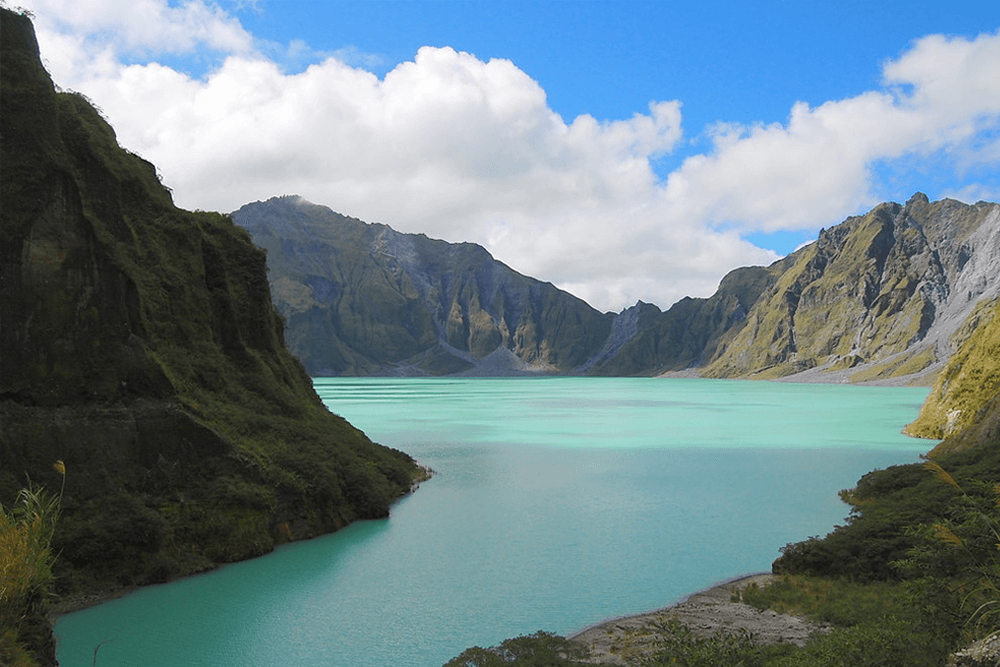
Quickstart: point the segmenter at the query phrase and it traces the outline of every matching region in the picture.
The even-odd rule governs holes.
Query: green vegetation
[[[927,542],[926,527],[944,523],[958,515],[969,502],[989,503],[993,485],[1000,483],[1000,443],[992,442],[976,448],[936,458],[934,465],[943,466],[968,493],[943,482],[918,464],[891,467],[866,474],[854,489],[842,492],[841,496],[851,507],[851,513],[844,525],[838,527],[824,538],[814,538],[786,546],[774,566],[775,573],[790,573],[843,578],[861,582],[898,580],[902,577],[898,564],[910,557],[910,551]],[[935,572],[947,575],[951,572]]]
[[[929,345],[923,348],[915,347],[911,348],[882,362],[874,364],[863,370],[851,374],[849,380],[853,383],[859,383],[891,377],[902,377],[915,375],[928,368],[937,361],[935,346]],[[922,378],[918,381],[922,385],[927,382]]]
[[[30,484],[19,492],[15,504],[8,509],[0,505],[0,664],[12,667],[30,667],[54,656],[54,644],[47,616],[47,603],[53,576],[52,567],[56,559],[52,547],[52,539],[61,510],[61,494],[55,497],[36,485]],[[56,461],[55,470],[65,478],[65,467],[61,461]]]
[[[653,624],[649,629],[654,636],[651,652],[627,660],[627,664],[637,667],[666,667],[675,665],[685,667],[715,667],[723,665],[730,667],[763,667],[771,661],[795,651],[792,645],[762,645],[755,643],[752,635],[745,633],[732,633],[724,632],[708,637],[700,636],[679,621],[672,620],[664,623]]]
[[[918,418],[905,429],[911,435],[946,440],[935,449],[934,454],[970,447],[983,440],[1000,436],[1000,300],[980,304],[952,339],[958,347],[939,377]]]
[[[333,531],[356,519],[387,517],[391,503],[409,490],[419,469],[408,455],[378,445],[323,406],[302,366],[285,348],[283,323],[270,301],[265,254],[227,215],[179,210],[149,162],[119,147],[113,129],[86,98],[76,93],[57,93],[40,61],[30,18],[3,9],[0,114],[0,347],[4,352],[0,389],[0,502],[11,503],[27,476],[51,488],[63,482],[49,464],[60,458],[75,472],[65,485],[61,521],[51,540],[59,559],[53,566],[53,591],[62,601],[160,581],[267,552],[277,543]]]
[[[913,667],[941,665],[949,652],[954,649],[959,632],[950,614],[956,598],[948,591],[913,582],[854,582],[850,580],[801,576],[786,576],[765,588],[749,587],[743,591],[742,601],[758,608],[803,616],[830,626],[829,632],[816,635],[803,649],[796,650],[788,660],[772,663],[775,667],[787,665],[857,665]]]
[[[498,646],[489,648],[473,647],[446,663],[445,667],[507,667],[513,665],[521,667],[580,667],[594,664],[584,661],[588,656],[587,650],[562,637],[542,631],[533,634],[506,640]]]

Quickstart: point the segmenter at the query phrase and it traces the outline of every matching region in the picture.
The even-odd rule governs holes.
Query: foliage
[[[803,574],[846,578],[859,581],[891,580],[919,576],[917,572],[897,567],[921,541],[918,527],[938,524],[960,509],[962,492],[954,486],[943,484],[920,464],[910,464],[867,473],[854,489],[842,492],[841,496],[852,508],[846,523],[823,538],[812,537],[802,542],[787,545],[773,567],[775,574]],[[990,442],[976,448],[941,456],[934,460],[947,468],[959,483],[970,488],[972,494],[981,493],[1000,482],[1000,442]]]
[[[473,647],[446,663],[445,667],[508,667],[512,666],[525,667],[574,667],[593,664],[584,661],[590,653],[584,648],[563,637],[543,631],[539,631],[533,634],[506,640],[498,646],[489,648]]]
[[[19,493],[17,503],[7,511],[0,505],[0,601],[7,603],[17,603],[24,600],[31,592],[47,584],[51,578],[51,566],[54,559],[50,549],[52,537],[59,512],[59,498],[49,495],[41,488],[30,485]]]
[[[56,566],[56,594],[68,596],[162,580],[266,552],[277,542],[328,533],[356,519],[386,517],[392,502],[408,491],[418,468],[407,454],[379,446],[323,406],[303,368],[285,347],[283,326],[268,293],[266,255],[227,215],[177,209],[150,163],[119,146],[112,127],[83,95],[57,92],[41,64],[30,20],[3,13],[2,63],[0,187],[0,302],[4,364],[0,392],[9,399],[0,403],[0,503],[13,500],[25,473],[53,488],[52,458],[61,458],[74,468],[53,545],[62,554]]]
[[[992,440],[972,449],[943,455],[932,461],[868,473],[854,489],[841,494],[853,507],[847,525],[840,526],[824,539],[814,538],[786,547],[774,567],[775,572],[798,573],[828,577],[834,590],[816,594],[816,583],[797,584],[799,609],[851,628],[848,640],[839,629],[823,640],[825,647],[866,637],[878,646],[896,642],[909,647],[914,654],[906,664],[938,664],[950,650],[996,630],[1000,620],[1000,443]],[[778,584],[768,595],[784,594],[787,584]],[[811,597],[821,599],[823,606],[802,601]],[[877,604],[864,601],[863,596],[873,596]],[[901,631],[903,638],[884,635]],[[859,593],[852,598],[847,592],[856,589]],[[776,606],[776,601],[758,603]]]
[[[61,497],[49,494],[42,488],[30,483],[18,493],[17,502],[10,508],[0,507],[0,665],[36,665],[34,654],[49,639],[51,635],[44,612],[44,606],[52,576],[52,566],[55,560],[51,544],[59,514]],[[56,467],[65,475],[65,468],[59,460]]]
[[[959,494],[941,521],[933,524],[914,527],[911,532],[918,537],[918,544],[910,551],[909,556],[898,564],[902,569],[925,576],[947,579],[962,598],[961,611],[964,622],[972,637],[981,637],[1000,629],[1000,484],[988,483],[975,479],[967,481],[963,487],[950,473],[937,463],[929,460],[925,465],[941,483],[957,490]]]
[[[923,650],[920,635],[915,633],[908,623],[889,617],[877,623],[866,623],[835,630],[829,634],[817,637],[788,657],[767,663],[768,667],[936,667],[943,663],[943,654],[930,655]]]
[[[654,653],[650,657],[640,658],[632,663],[640,667],[716,667],[723,664],[729,667],[765,667],[769,660],[789,653],[794,650],[791,645],[767,646],[756,644],[751,634],[745,632],[737,634],[722,632],[709,637],[699,636],[688,627],[676,620],[653,624],[652,628],[656,636]]]
[[[1000,393],[1000,298],[979,304],[953,338],[952,343],[958,348],[940,374],[917,419],[904,430],[911,435],[945,440],[934,449],[932,456],[973,446],[981,439],[984,430],[1000,434],[1000,421],[995,413],[989,418],[990,403],[995,411]]]
[[[958,600],[947,587],[939,587],[925,581],[889,582],[853,582],[848,580],[799,576],[785,576],[764,587],[749,586],[742,591],[742,600],[756,608],[803,616],[830,626],[832,631],[812,638],[802,655],[801,662],[792,661],[787,664],[842,664],[934,666],[940,663],[959,637],[953,614]],[[831,662],[838,653],[838,647],[870,647],[869,655],[878,656],[883,645],[896,646],[892,660],[887,662],[872,661],[853,663],[845,657],[853,654],[849,651],[843,652],[845,662]]]

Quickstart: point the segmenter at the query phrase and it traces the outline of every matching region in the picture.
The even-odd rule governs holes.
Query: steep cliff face
[[[932,203],[919,193],[904,206],[888,203],[822,232],[818,241],[768,267],[745,267],[729,273],[709,299],[683,299],[666,311],[641,302],[617,315],[601,314],[570,295],[508,269],[475,244],[448,244],[347,218],[292,196],[247,205],[232,215],[268,252],[272,292],[288,324],[290,345],[312,374],[425,374],[537,372],[603,375],[651,375],[696,367],[708,377],[784,377],[807,371],[825,381],[860,381],[902,376],[931,377],[954,350],[950,338],[980,300],[1000,294],[1000,205],[984,203],[969,206],[950,200]]]
[[[932,456],[942,453],[964,449],[986,442],[1000,442],[1000,299],[994,299],[978,307],[952,338],[958,347],[939,376],[917,419],[906,428],[905,432],[913,436],[944,440],[931,452]]]
[[[714,356],[718,347],[734,336],[745,326],[747,314],[765,290],[772,286],[785,267],[785,263],[779,262],[769,267],[742,267],[731,272],[721,281],[717,292],[710,298],[684,298],[665,312],[645,303],[622,312],[615,320],[616,330],[628,326],[630,335],[610,338],[603,351],[580,370],[597,375],[652,375],[698,367]]]
[[[983,202],[970,206],[949,199],[932,203],[919,193],[904,206],[888,203],[821,233],[818,241],[786,258],[787,268],[750,311],[744,328],[722,347],[703,372],[712,377],[780,377],[815,368],[826,371],[850,371],[846,376],[857,381],[920,373],[940,366],[953,350],[949,339],[982,300],[994,298],[1000,291],[1000,206]]]
[[[235,222],[249,231],[255,242],[267,250],[275,303],[288,322],[289,345],[313,375],[503,373],[521,371],[567,372],[585,363],[601,348],[610,333],[613,316],[600,313],[578,299],[550,285],[521,275],[495,260],[478,244],[452,244],[345,217],[291,195],[246,205],[232,214]]]
[[[118,147],[113,130],[81,95],[57,93],[42,66],[29,18],[3,10],[0,112],[0,355],[0,502],[7,504],[28,479],[57,490],[63,480],[51,468],[57,458],[66,464],[63,516],[54,539],[60,560],[57,592],[66,595],[157,581],[269,551],[275,543],[335,530],[353,519],[386,516],[390,503],[409,489],[415,465],[407,455],[381,447],[323,407],[300,363],[285,349],[282,323],[269,298],[264,252],[226,216],[177,210],[151,164]]]

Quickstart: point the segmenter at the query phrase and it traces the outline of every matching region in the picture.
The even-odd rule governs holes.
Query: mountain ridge
[[[234,221],[249,231],[255,242],[268,251],[271,284],[277,306],[287,322],[290,346],[313,375],[360,374],[422,374],[437,375],[474,372],[485,367],[495,372],[560,372],[585,362],[606,340],[613,319],[549,284],[523,276],[496,260],[482,247],[472,243],[453,244],[419,235],[402,234],[385,225],[365,223],[290,195],[246,205],[232,214]]]
[[[766,267],[740,267],[726,275],[711,298],[684,298],[666,310],[641,302],[618,313],[600,313],[566,292],[515,272],[475,244],[450,244],[349,218],[291,195],[245,205],[231,215],[268,251],[272,289],[288,325],[290,345],[312,375],[421,374],[431,375],[535,373],[582,375],[658,375],[684,371],[705,376],[837,382],[901,381],[930,384],[954,348],[950,338],[979,302],[1000,292],[1000,205],[985,202],[969,205],[946,199],[935,203],[919,192],[904,205],[888,202],[821,232],[816,241]],[[548,306],[530,309],[531,299],[511,298],[515,280],[545,290]],[[385,326],[404,327],[406,347],[379,347],[377,336]],[[317,350],[332,342],[357,363],[315,362]],[[297,221],[295,238],[282,236],[283,216]],[[339,290],[350,292],[352,301],[364,300],[361,327],[355,309]],[[375,310],[393,302],[397,314],[385,322]],[[338,227],[351,226],[351,244],[338,245]],[[372,292],[371,275],[389,276]],[[561,325],[571,332],[561,339],[550,334]],[[345,265],[364,267],[363,276],[344,271]],[[563,318],[551,318],[556,303]],[[327,262],[339,266],[336,277]]]

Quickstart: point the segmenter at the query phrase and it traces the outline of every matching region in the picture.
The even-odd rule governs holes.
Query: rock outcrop
[[[745,267],[734,270],[723,278],[715,294],[708,298],[683,298],[663,313],[657,307],[642,303],[619,314],[614,321],[615,329],[622,328],[622,321],[628,324],[626,331],[629,335],[620,337],[600,355],[578,370],[589,374],[618,376],[651,375],[700,367],[716,356],[717,350],[745,326],[748,314],[760,298],[776,281],[788,264],[782,260],[769,267]]]
[[[67,597],[158,581],[266,552],[279,542],[330,532],[355,519],[386,516],[391,502],[409,490],[417,467],[406,454],[376,445],[350,424],[325,409],[300,363],[285,348],[282,322],[269,296],[264,253],[227,216],[176,209],[152,165],[118,146],[113,130],[81,94],[58,93],[42,65],[30,19],[2,9],[0,124],[0,364],[0,503],[7,505],[29,480],[57,491],[63,481],[52,464],[61,459],[66,469],[61,518],[53,542],[59,555],[55,592]]]

